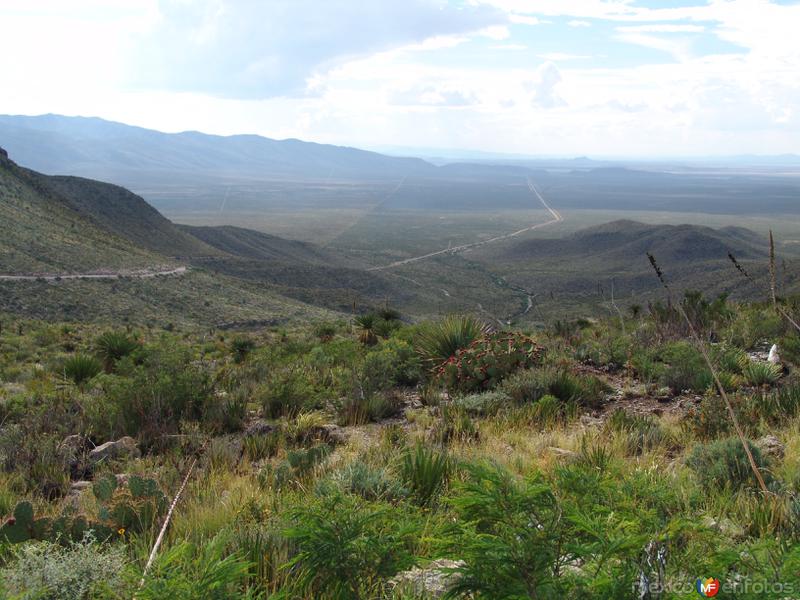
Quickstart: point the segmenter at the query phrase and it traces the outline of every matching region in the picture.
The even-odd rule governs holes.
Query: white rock
[[[436,599],[442,598],[457,582],[461,577],[461,573],[449,571],[451,569],[457,569],[464,566],[464,562],[445,559],[433,560],[426,568],[416,568],[399,573],[390,580],[390,585],[394,588],[419,595],[422,594],[429,598]]]
[[[776,364],[780,364],[780,357],[778,352],[778,348],[777,344],[773,344],[769,352],[767,360],[769,363]]]

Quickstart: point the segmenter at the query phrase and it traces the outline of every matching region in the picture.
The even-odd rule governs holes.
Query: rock
[[[4,159],[8,159],[8,154],[6,150],[1,147],[0,148],[0,158]]]
[[[777,344],[773,344],[769,352],[767,360],[769,363],[776,364],[780,364],[781,360],[778,352],[778,348]]]
[[[778,438],[773,435],[767,435],[755,441],[755,446],[759,448],[760,451],[767,456],[780,459],[785,455],[785,446]]]
[[[72,483],[70,487],[70,495],[78,495],[84,491],[92,487],[92,482],[83,480],[81,481],[77,481]]]
[[[349,440],[350,434],[343,428],[334,424],[325,424],[320,427],[322,435],[321,437],[332,444],[345,444]]]
[[[276,428],[275,426],[263,420],[259,419],[250,423],[246,428],[244,432],[244,437],[255,437],[267,435],[273,432]]]
[[[456,569],[464,566],[465,562],[446,559],[438,559],[423,568],[419,567],[399,573],[389,581],[390,585],[400,591],[417,595],[423,595],[427,598],[437,600],[443,597],[463,576],[459,573],[447,572],[451,569]]]
[[[552,446],[547,448],[552,453],[560,457],[572,458],[578,455],[573,451],[557,447],[552,447]]]
[[[141,454],[134,439],[128,436],[126,436],[116,441],[109,441],[97,447],[89,452],[89,459],[94,464],[104,461],[116,459],[122,459],[139,458]]]
[[[734,539],[739,539],[744,538],[745,534],[744,528],[734,523],[729,519],[725,518],[717,520],[707,515],[702,521],[703,525],[711,529],[715,529],[727,537]]]

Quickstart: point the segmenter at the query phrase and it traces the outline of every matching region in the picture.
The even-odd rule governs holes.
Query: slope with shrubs
[[[684,301],[708,346],[769,491],[760,492],[742,445],[678,314],[668,306],[638,312],[624,321],[565,323],[540,332],[493,331],[471,316],[409,326],[391,309],[347,322],[317,322],[288,329],[272,328],[248,335],[206,330],[188,333],[5,321],[0,339],[0,513],[8,515],[0,531],[0,569],[5,593],[12,597],[269,598],[325,599],[430,598],[408,574],[445,558],[451,598],[670,598],[693,592],[697,577],[715,577],[734,588],[736,598],[791,597],[800,586],[800,513],[797,451],[800,446],[800,387],[795,370],[800,356],[798,334],[765,305],[740,305],[689,295]],[[157,560],[138,586],[150,549],[172,496],[195,458],[198,462],[173,516]],[[766,341],[780,343],[785,364],[764,377],[757,353]],[[123,449],[98,459],[92,447],[124,437]],[[783,305],[796,316],[797,299]]]

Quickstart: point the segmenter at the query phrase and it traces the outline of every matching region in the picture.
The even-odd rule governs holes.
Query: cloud
[[[617,40],[661,51],[669,54],[676,60],[680,62],[688,60],[691,56],[691,42],[687,38],[663,37],[642,33],[622,33],[615,36]]]
[[[583,20],[580,20],[574,19],[567,22],[567,25],[571,27],[591,27],[591,23],[587,21]]]
[[[580,55],[567,53],[555,52],[537,54],[538,57],[548,61],[557,61],[578,60],[589,59],[593,57],[590,55]]]
[[[430,38],[480,32],[494,39],[505,39],[509,35],[503,24],[509,21],[505,14],[489,6],[456,7],[439,0],[375,0],[365,3],[342,0],[201,0],[189,3],[184,0],[161,0],[158,25],[139,41],[130,66],[136,73],[133,84],[135,88],[198,92],[233,98],[262,98],[285,95],[302,95],[311,76],[350,59],[424,41]]]
[[[646,25],[626,26],[617,27],[617,31],[623,32],[638,33],[700,33],[705,31],[705,27],[700,25],[682,24],[683,25],[671,24],[644,24]]]
[[[438,86],[429,84],[414,86],[392,92],[389,96],[389,104],[408,106],[426,106],[459,107],[474,105],[478,100],[472,91],[459,89],[448,86]]]
[[[562,97],[557,92],[556,88],[563,78],[561,73],[557,66],[552,62],[545,62],[537,69],[536,74],[532,81],[528,82],[527,87],[532,93],[531,101],[533,105],[543,108],[553,108],[566,105],[566,103]]]

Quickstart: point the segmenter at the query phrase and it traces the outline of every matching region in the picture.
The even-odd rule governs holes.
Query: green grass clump
[[[104,367],[107,372],[111,372],[118,361],[131,354],[140,347],[139,342],[125,332],[117,331],[107,331],[98,337],[95,341],[95,351],[99,358],[103,361]]]
[[[748,361],[741,371],[747,383],[753,386],[772,385],[778,380],[782,373],[782,368],[780,365],[767,362],[757,361]]]
[[[447,486],[452,468],[449,456],[444,452],[427,448],[424,444],[418,444],[412,449],[407,450],[403,456],[401,464],[401,478],[406,486],[410,491],[417,503],[422,506],[431,506],[437,501],[439,496]]]

